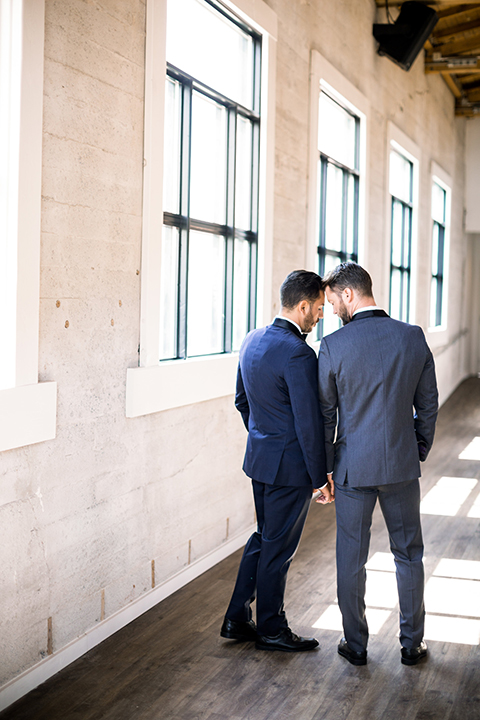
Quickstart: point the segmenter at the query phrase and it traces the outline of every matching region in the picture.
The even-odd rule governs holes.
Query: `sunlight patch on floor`
[[[480,493],[475,500],[467,515],[470,518],[480,518]]]
[[[377,571],[367,570],[366,594],[365,599],[367,607],[394,608],[398,602],[398,597],[396,577],[392,572]]]
[[[366,570],[375,570],[389,572],[395,572],[396,569],[394,559],[392,553],[376,552],[368,561],[366,565]]]
[[[480,437],[478,436],[473,439],[459,455],[458,458],[464,460],[475,460],[480,461]]]
[[[338,631],[343,633],[342,618],[338,605],[330,605],[313,626],[314,628]],[[390,615],[392,611],[373,608],[367,608],[366,613],[366,617],[369,628],[369,633],[373,635],[378,634],[380,630]]]
[[[421,501],[420,512],[424,514],[450,516],[455,516],[478,482],[476,478],[442,477],[430,491],[425,496]]]
[[[480,582],[473,580],[457,579],[449,578],[431,577],[428,581],[425,588],[425,604],[426,608],[429,613],[438,613],[455,616],[480,617]]]
[[[471,645],[477,645],[480,641],[480,620],[467,618],[449,617],[427,614],[425,622],[425,639],[428,640]]]
[[[475,645],[480,644],[480,561],[448,558],[441,558],[425,586],[426,625],[425,630],[425,639],[453,643]],[[391,553],[376,552],[367,562],[366,615],[370,634],[374,635],[378,634],[396,606],[398,601],[394,559]],[[338,604],[331,604],[312,627],[343,632],[342,619]]]
[[[480,561],[442,558],[432,574],[441,577],[474,580],[480,580]]]

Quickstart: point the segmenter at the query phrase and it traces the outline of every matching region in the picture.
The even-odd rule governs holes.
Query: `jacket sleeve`
[[[307,470],[315,488],[323,486],[327,483],[324,443],[323,420],[320,411],[318,396],[318,388],[316,374],[316,356],[313,350],[306,344],[302,344],[291,356],[285,369],[285,379],[288,389],[293,414],[295,431],[302,451]]]
[[[325,432],[325,440],[327,472],[333,472],[335,456],[334,442],[337,423],[337,417],[338,399],[335,375],[332,368],[330,355],[327,344],[324,338],[321,343],[318,365],[318,377],[320,406],[323,417]]]
[[[242,377],[241,371],[240,364],[238,366],[236,387],[235,404],[237,410],[241,413],[244,424],[248,432],[249,426],[249,417],[250,411],[248,401],[245,390]]]
[[[415,393],[414,398],[415,418],[414,422],[417,441],[422,441],[426,446],[426,451],[425,458],[433,443],[436,422],[438,411],[438,394],[434,362],[433,356],[424,338],[423,339],[426,351],[426,359]]]

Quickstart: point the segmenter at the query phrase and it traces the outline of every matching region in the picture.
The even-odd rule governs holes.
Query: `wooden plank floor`
[[[185,587],[0,714],[0,720],[335,720],[480,720],[480,655],[478,624],[480,620],[480,605],[470,610],[472,626],[477,622],[476,638],[469,644],[439,639],[429,641],[430,658],[414,668],[400,665],[397,606],[376,635],[370,637],[368,666],[355,668],[335,653],[340,631],[312,627],[328,607],[335,604],[335,528],[334,507],[312,506],[304,535],[289,575],[286,606],[292,628],[298,633],[317,636],[321,644],[318,651],[296,654],[257,652],[253,645],[221,640],[219,630],[241,556],[239,551]],[[441,410],[435,446],[424,468],[422,483],[423,496],[442,476],[480,479],[480,460],[459,460],[458,455],[473,438],[480,435],[480,378],[465,381]],[[480,491],[480,482],[454,516],[424,515],[423,522],[426,549],[426,574],[429,579],[442,558],[480,561],[480,519],[467,516]],[[388,541],[381,515],[376,511],[372,530],[371,555],[388,552]],[[450,611],[446,611],[445,624],[464,596],[456,592]]]

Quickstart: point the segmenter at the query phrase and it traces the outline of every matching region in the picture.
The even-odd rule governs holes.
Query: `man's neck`
[[[373,297],[369,297],[367,298],[359,298],[356,303],[352,303],[352,307],[350,308],[351,314],[352,317],[355,313],[365,309],[370,309],[376,307],[376,303]]]

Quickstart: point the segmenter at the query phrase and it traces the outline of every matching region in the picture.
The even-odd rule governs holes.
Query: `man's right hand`
[[[334,501],[334,497],[335,493],[334,491],[333,474],[327,475],[328,483],[324,488],[320,489],[320,494],[315,501],[320,504],[328,504]],[[313,492],[317,492],[316,490]]]

